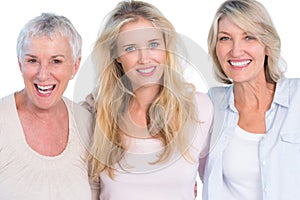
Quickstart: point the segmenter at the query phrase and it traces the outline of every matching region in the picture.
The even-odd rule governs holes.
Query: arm
[[[91,176],[91,164],[89,163],[88,171],[89,177],[89,182],[91,190],[92,200],[100,200],[100,178],[98,178],[98,180],[93,179]],[[94,91],[87,96],[86,95],[85,101],[81,102],[80,105],[84,107],[86,109],[92,114],[93,114],[94,117],[96,113],[95,104],[95,89]],[[94,121],[93,123],[93,128],[94,126]]]
[[[199,161],[199,166],[198,170],[199,174],[201,180],[203,180],[204,171],[205,167],[206,159],[208,155],[210,147],[209,144],[210,144],[211,130],[213,122],[213,105],[210,99],[206,94],[202,93],[197,93],[196,96],[196,104],[198,115],[199,121],[201,122],[200,127],[201,133],[201,140],[203,140],[199,143],[201,144]]]

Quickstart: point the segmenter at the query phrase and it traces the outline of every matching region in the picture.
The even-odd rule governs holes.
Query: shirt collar
[[[274,96],[273,103],[276,103],[285,107],[289,107],[290,101],[290,88],[289,79],[285,78],[282,78],[277,82]]]
[[[289,107],[289,97],[290,99],[289,93],[290,95],[289,87],[289,83],[288,79],[284,78],[282,78],[276,83],[276,87],[274,96],[272,104],[273,103],[275,103],[285,107]],[[227,91],[226,93],[228,94],[227,97],[223,99],[224,101],[220,106],[226,109],[227,108],[229,108],[234,111],[237,112],[237,111],[234,105],[234,99],[233,88],[233,84],[230,84],[232,85],[226,87],[225,90]]]

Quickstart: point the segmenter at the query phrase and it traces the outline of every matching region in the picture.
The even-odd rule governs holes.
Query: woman
[[[100,196],[97,192],[97,185],[94,186],[94,199],[113,200],[118,199],[165,199],[194,199],[194,188],[197,172],[203,173],[203,167],[207,151],[207,142],[212,119],[212,105],[208,96],[202,93],[195,93],[193,85],[184,82],[180,68],[180,61],[186,61],[179,55],[177,36],[173,26],[162,14],[159,10],[152,5],[141,1],[124,1],[119,3],[107,17],[105,23],[95,46],[93,54],[100,72],[99,83],[95,93],[96,124],[91,152],[93,156],[91,160],[92,177],[99,182]]]
[[[87,141],[90,121],[91,117],[89,112],[62,96],[69,82],[75,75],[79,68],[81,57],[81,37],[68,19],[64,17],[48,13],[44,13],[34,18],[27,23],[19,34],[17,45],[17,51],[19,67],[23,77],[25,88],[1,99],[0,106],[0,200],[20,199],[25,200],[60,200],[73,199],[84,200],[91,199],[91,195],[88,178],[86,160],[87,152],[82,142]]]
[[[268,13],[262,4],[254,0],[228,0],[223,3],[217,11],[210,30],[208,38],[209,52],[214,62],[215,71],[219,81],[229,85],[225,87],[212,88],[209,92],[215,107],[215,116],[224,116],[224,123],[222,127],[216,125],[222,125],[222,121],[214,121],[214,131],[212,135],[211,150],[206,165],[204,183],[203,199],[215,200],[224,199],[298,199],[300,194],[298,187],[300,183],[300,136],[299,132],[300,128],[299,120],[300,83],[299,79],[288,79],[283,77],[283,71],[280,67],[280,39]]]

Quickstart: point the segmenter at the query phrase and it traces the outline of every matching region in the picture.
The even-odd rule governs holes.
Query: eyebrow
[[[132,43],[133,44],[126,44],[122,46],[124,48],[136,45]]]
[[[153,38],[155,39],[151,39],[147,41],[149,43],[155,41],[159,41],[163,39],[157,38]],[[134,43],[129,43],[131,44],[126,44],[121,47],[127,47],[137,45]]]
[[[229,33],[225,31],[219,31],[218,34],[224,34],[229,35]]]
[[[163,40],[159,38],[154,38],[156,39],[152,39],[147,42],[151,42],[159,40]]]
[[[57,55],[51,56],[51,58],[64,57],[66,56],[59,54]],[[37,56],[30,54],[25,54],[25,56],[28,56],[34,58],[39,58]]]
[[[225,31],[219,31],[218,34],[222,34],[231,35],[231,34]],[[252,33],[244,31],[243,34],[245,35],[252,34]]]

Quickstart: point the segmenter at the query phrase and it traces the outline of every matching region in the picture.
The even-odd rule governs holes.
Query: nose
[[[49,78],[50,72],[50,68],[48,64],[49,63],[40,63],[40,65],[38,69],[37,75],[37,79],[38,77],[39,81],[43,81],[47,80],[48,76]]]
[[[241,41],[233,41],[231,53],[233,57],[238,57],[242,55],[244,51],[243,50],[243,45]]]
[[[138,60],[141,65],[142,64],[148,63],[150,60],[150,53],[149,48],[140,48],[138,51],[138,57],[139,55]]]

